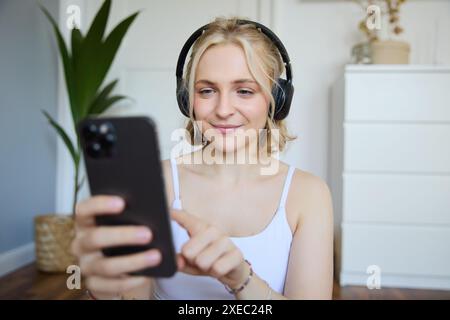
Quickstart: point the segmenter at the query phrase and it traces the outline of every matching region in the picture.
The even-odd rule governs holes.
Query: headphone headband
[[[292,73],[290,59],[286,49],[280,39],[269,29],[263,25],[257,22],[246,20],[239,19],[237,22],[238,25],[251,24],[253,25],[269,38],[272,42],[277,48],[281,56],[286,69],[286,77],[288,82],[292,82]],[[185,62],[190,49],[195,42],[208,28],[211,24],[206,24],[195,31],[188,39],[184,45],[180,53],[177,64],[176,73],[177,80],[177,84],[180,85],[182,81]]]

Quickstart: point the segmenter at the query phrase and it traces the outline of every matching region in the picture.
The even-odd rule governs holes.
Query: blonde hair
[[[190,119],[186,127],[188,134],[188,141],[193,145],[199,140],[194,137],[198,134],[194,124],[195,120],[194,116],[193,107],[194,87],[196,71],[200,59],[207,49],[213,46],[224,44],[234,44],[240,46],[244,52],[250,72],[264,92],[270,99],[270,108],[265,127],[267,131],[267,150],[269,155],[275,151],[272,147],[272,139],[278,151],[283,151],[287,142],[297,138],[289,135],[284,120],[274,120],[275,101],[272,92],[272,86],[277,85],[276,80],[281,76],[284,71],[284,64],[277,48],[269,38],[257,29],[255,25],[251,24],[238,24],[239,18],[235,17],[227,19],[222,17],[217,17],[208,27],[200,37],[196,41],[192,47],[191,54],[186,69],[184,85],[189,94],[189,111]],[[278,129],[279,133],[276,137],[270,132],[274,129]],[[255,72],[258,67],[264,75],[264,78],[257,76],[261,73]],[[269,80],[270,85],[268,87],[265,80]]]

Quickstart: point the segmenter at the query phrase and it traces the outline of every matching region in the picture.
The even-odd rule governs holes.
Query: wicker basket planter
[[[77,260],[71,253],[71,244],[75,236],[75,230],[73,218],[71,216],[59,215],[44,215],[35,217],[34,221],[35,235],[36,262],[38,270],[46,272],[66,272],[67,267],[71,265],[77,264]]]

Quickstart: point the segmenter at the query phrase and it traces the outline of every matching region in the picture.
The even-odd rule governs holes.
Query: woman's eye
[[[238,94],[246,96],[252,95],[253,93],[252,91],[244,89],[240,89],[236,92],[238,92]]]
[[[202,95],[208,95],[214,93],[214,90],[212,89],[203,89],[199,90],[199,93]]]

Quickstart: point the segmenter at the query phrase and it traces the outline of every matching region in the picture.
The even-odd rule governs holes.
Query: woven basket
[[[71,216],[57,215],[44,215],[35,217],[34,221],[35,229],[35,239],[36,261],[37,267],[40,271],[49,272],[66,272],[67,267],[71,265],[77,264],[76,258],[72,255],[70,250],[72,242],[75,236],[75,231],[73,218]]]

